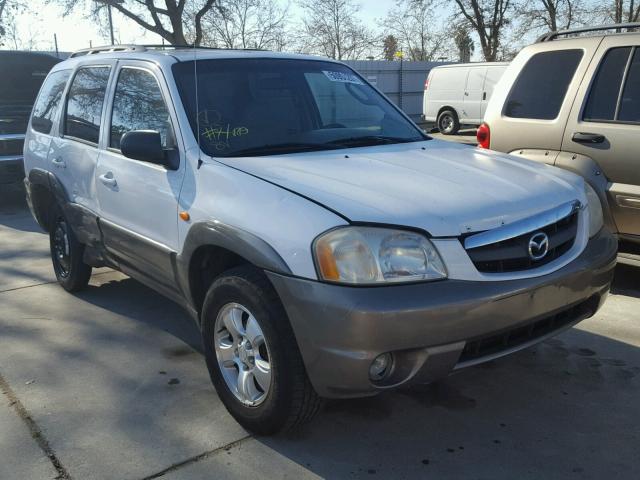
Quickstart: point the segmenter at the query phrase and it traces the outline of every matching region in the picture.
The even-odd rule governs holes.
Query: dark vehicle
[[[0,77],[0,184],[12,183],[21,181],[24,176],[23,159],[23,148],[24,138],[31,110],[41,85],[49,71],[60,60],[50,55],[30,52],[0,51],[0,69],[3,73]]]

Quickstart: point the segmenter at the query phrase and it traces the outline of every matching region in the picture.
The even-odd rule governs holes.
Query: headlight
[[[447,276],[444,264],[437,251],[430,241],[423,235],[408,231],[371,227],[343,227],[325,233],[315,240],[313,247],[319,278],[328,281],[353,284],[372,284],[388,282],[403,282],[442,279]]]
[[[585,192],[587,197],[589,220],[589,236],[590,238],[599,232],[603,225],[603,214],[601,202],[595,190],[585,181]]]

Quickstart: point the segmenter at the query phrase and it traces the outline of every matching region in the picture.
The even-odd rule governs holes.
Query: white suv
[[[307,421],[319,408],[320,398],[368,396],[403,384],[431,382],[463,367],[483,362],[534,344],[594,314],[607,296],[615,265],[616,241],[603,225],[598,198],[579,176],[553,167],[429,138],[370,84],[344,64],[320,58],[267,52],[120,47],[78,52],[54,68],[42,87],[27,133],[25,157],[27,197],[37,222],[50,234],[53,265],[60,284],[71,292],[86,286],[93,266],[109,266],[130,275],[183,305],[201,328],[210,376],[227,409],[248,430],[269,434]]]

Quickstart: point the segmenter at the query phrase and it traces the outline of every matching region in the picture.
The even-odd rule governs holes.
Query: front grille
[[[20,156],[23,154],[23,150],[24,140],[20,139],[4,140],[0,139],[0,157],[5,156]]]
[[[557,222],[537,230],[495,243],[466,250],[478,271],[486,273],[496,273],[520,271],[537,268],[551,262],[565,254],[574,244],[577,232],[578,214],[577,211]],[[541,260],[533,260],[529,254],[529,242],[533,234],[543,232],[549,237],[549,251]]]
[[[599,300],[598,296],[593,296],[588,300],[555,314],[516,328],[483,337],[467,342],[458,361],[458,365],[471,362],[476,363],[484,357],[494,357],[505,351],[516,350],[518,346],[523,346],[563,328],[580,319],[589,317],[596,311]]]

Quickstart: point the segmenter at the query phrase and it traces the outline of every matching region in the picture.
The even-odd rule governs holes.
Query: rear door
[[[616,224],[621,234],[640,235],[640,48],[634,45],[633,37],[621,35],[605,37],[589,70],[581,87],[569,118],[562,145],[563,151],[577,153],[591,158],[598,164],[608,181],[608,200]]]
[[[177,123],[175,113],[171,107],[170,95],[161,72],[154,64],[140,61],[131,61],[119,66],[114,81],[103,140],[106,148],[101,154],[96,174],[97,195],[99,201],[100,223],[106,249],[121,265],[124,270],[145,280],[152,280],[155,286],[171,290],[175,288],[172,265],[172,254],[178,249],[178,200],[185,168],[182,160],[177,170],[172,170],[160,165],[124,157],[120,150],[120,141],[123,134],[132,130],[154,130],[161,134],[165,149],[180,155],[174,128]]]
[[[59,135],[52,138],[49,156],[50,170],[61,182],[71,202],[81,206],[93,213],[97,211],[97,199],[95,189],[95,173],[99,151],[99,133],[104,120],[104,106],[107,89],[115,61],[107,61],[100,64],[80,66],[75,72],[68,90],[63,118],[60,127]]]
[[[483,97],[485,77],[487,71],[487,67],[470,67],[468,74],[463,99],[463,106],[462,123],[468,122],[479,123],[482,117],[481,109]]]

